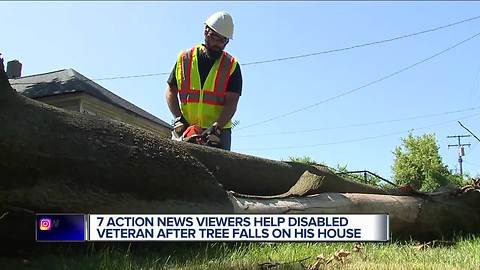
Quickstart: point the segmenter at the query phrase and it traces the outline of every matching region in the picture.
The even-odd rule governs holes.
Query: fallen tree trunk
[[[318,165],[314,166],[295,162],[284,162],[272,160],[231,152],[210,148],[188,143],[184,143],[183,147],[190,155],[194,157],[207,167],[215,176],[225,189],[234,191],[242,194],[257,195],[278,195],[286,192],[295,184],[305,171],[324,177],[323,187],[322,192],[352,192],[376,194],[391,194],[388,191],[358,182],[348,180],[337,175],[326,167]]]
[[[310,208],[311,197],[302,197],[325,192],[337,192],[337,197],[349,198],[352,207],[345,207],[345,201],[338,200],[332,204],[329,211],[359,213],[367,212],[376,205],[378,211],[392,212],[399,223],[398,232],[419,236],[426,235],[431,226],[426,220],[443,224],[439,227],[447,233],[463,228],[468,232],[479,232],[471,226],[470,220],[476,221],[480,215],[478,205],[480,198],[470,195],[468,200],[449,198],[447,204],[441,200],[421,203],[423,212],[416,216],[409,213],[419,205],[418,198],[406,197],[398,204],[389,203],[399,198],[371,194],[388,194],[392,193],[377,188],[343,179],[324,167],[274,161],[206,147],[171,141],[144,130],[119,122],[62,110],[18,95],[11,87],[5,74],[2,60],[0,74],[0,211],[8,214],[0,219],[0,239],[33,239],[32,222],[34,213],[43,212],[112,213],[229,213],[242,212],[240,201],[264,213],[281,211],[283,203],[305,200],[304,211],[325,211],[317,206],[323,203],[321,199]],[[458,219],[458,223],[446,222],[452,213],[466,216],[471,215],[471,219]],[[370,193],[356,200],[360,196],[340,193]],[[233,190],[235,195],[227,194],[226,190]],[[269,207],[265,200],[274,200]],[[315,195],[322,199],[326,195]],[[378,208],[382,204],[390,207]]]

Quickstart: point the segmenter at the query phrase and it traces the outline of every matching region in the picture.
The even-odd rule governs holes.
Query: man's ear
[[[209,27],[205,26],[204,31],[204,36],[206,37],[208,34],[208,28]]]

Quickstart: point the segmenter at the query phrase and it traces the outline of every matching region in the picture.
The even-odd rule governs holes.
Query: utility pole
[[[461,138],[470,137],[470,135],[453,135],[451,136],[447,136],[447,138],[457,138],[458,140],[458,144],[452,145],[450,144],[449,143],[448,148],[458,146],[458,152],[459,158],[458,158],[460,173],[460,175],[463,175],[463,171],[462,164],[463,161],[462,156],[465,156],[464,146],[469,146],[469,148],[471,144],[462,144],[461,142]]]

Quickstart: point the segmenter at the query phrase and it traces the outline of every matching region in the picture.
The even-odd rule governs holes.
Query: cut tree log
[[[465,232],[479,234],[480,230],[479,225],[480,219],[478,202],[480,201],[480,192],[474,191],[463,194],[451,194],[447,193],[423,197],[350,193],[323,193],[304,197],[272,198],[256,198],[240,196],[231,196],[235,209],[235,213],[248,214],[270,213],[268,214],[349,214],[380,214],[389,213],[390,233],[397,239],[414,239],[428,241],[428,240],[454,237],[456,233]]]
[[[315,213],[391,213],[392,218],[391,225],[393,234],[404,235],[421,238],[442,233],[446,235],[461,230],[472,233],[479,233],[480,203],[479,192],[430,198],[403,196],[395,196],[397,193],[346,180],[324,167],[276,161],[185,143],[172,141],[158,136],[148,131],[119,122],[78,113],[65,111],[18,95],[11,86],[5,73],[2,59],[0,69],[0,210],[4,214],[0,221],[0,240],[33,240],[33,215],[40,212],[113,213],[250,213],[292,213],[296,211]],[[336,198],[329,201],[325,198]]]

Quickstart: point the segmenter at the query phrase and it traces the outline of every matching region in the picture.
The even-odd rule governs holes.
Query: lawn
[[[413,241],[382,243],[365,243],[361,244],[351,243],[165,243],[155,242],[130,244],[126,243],[84,243],[80,244],[64,243],[39,243],[25,250],[17,250],[1,257],[0,262],[1,269],[138,269],[274,269],[306,269],[316,263],[319,269],[480,269],[480,237],[463,237],[453,241],[435,242],[425,246]]]

